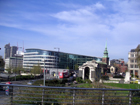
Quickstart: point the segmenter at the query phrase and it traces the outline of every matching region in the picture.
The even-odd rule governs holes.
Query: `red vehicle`
[[[69,75],[68,71],[63,70],[65,71],[61,72],[59,72],[59,78],[62,78],[60,79],[64,78],[68,78],[69,76]]]

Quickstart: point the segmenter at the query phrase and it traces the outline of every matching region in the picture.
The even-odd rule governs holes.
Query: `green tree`
[[[34,65],[32,69],[31,68],[31,73],[35,75],[33,76],[36,76],[36,74],[41,74],[42,72],[40,65],[38,64],[39,65]]]
[[[5,65],[5,63],[1,55],[0,58],[0,69],[3,69]]]
[[[12,68],[10,67],[9,66],[6,70],[8,74],[8,77],[7,77],[9,81],[9,78],[12,73]]]
[[[78,70],[78,66],[79,68],[78,64],[75,64],[75,70]]]
[[[138,45],[138,47],[136,49],[137,54],[135,55],[137,55],[136,58],[138,67],[140,68],[140,45]]]
[[[67,66],[66,69],[69,69],[69,66]]]

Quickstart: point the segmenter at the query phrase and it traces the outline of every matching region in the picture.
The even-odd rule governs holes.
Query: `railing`
[[[19,104],[26,105],[49,105],[59,105],[63,104],[64,105],[82,105],[80,104],[86,105],[90,105],[88,104],[95,105],[124,105],[140,105],[140,89],[108,89],[102,88],[104,89],[90,88],[84,88],[66,87],[60,87],[42,86],[35,86],[25,85],[21,85],[9,84],[11,85],[4,84],[0,84],[0,105],[5,105],[3,104],[10,105],[21,105]],[[2,90],[5,89],[7,90]]]

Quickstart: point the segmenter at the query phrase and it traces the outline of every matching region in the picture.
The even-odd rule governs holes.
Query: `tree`
[[[12,68],[10,67],[9,66],[6,70],[8,74],[8,77],[7,77],[9,81],[9,78],[12,73]]]
[[[5,63],[1,55],[0,58],[0,69],[3,69],[5,65]]]
[[[75,64],[75,70],[78,70],[78,66],[79,68],[78,64]]]
[[[69,66],[67,66],[66,69],[69,69]]]
[[[136,55],[137,64],[140,69],[140,45],[138,45],[136,49],[137,54]]]
[[[35,74],[33,75],[36,76],[36,74],[41,74],[42,72],[40,65],[38,64],[39,65],[34,65],[32,69],[31,68],[31,73]]]
[[[20,73],[25,71],[23,67],[19,66],[13,69],[13,73],[15,73],[20,75],[22,74]]]

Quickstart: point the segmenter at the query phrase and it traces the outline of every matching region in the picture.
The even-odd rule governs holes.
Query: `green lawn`
[[[89,83],[86,83],[79,85],[76,87],[83,88],[92,88],[93,86],[93,84]]]
[[[113,83],[104,83],[104,85],[115,87],[117,87],[127,89],[140,89],[140,84],[125,84]]]

